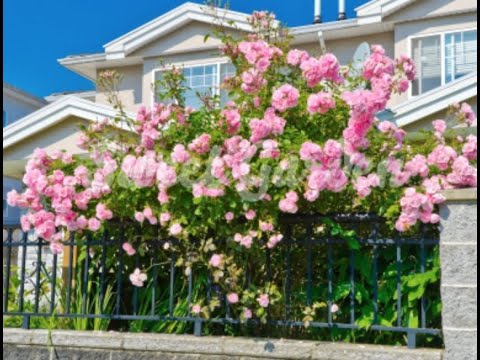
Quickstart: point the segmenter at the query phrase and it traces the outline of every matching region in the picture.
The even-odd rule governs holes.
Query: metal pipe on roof
[[[314,23],[320,23],[322,22],[321,13],[321,0],[314,0]]]
[[[339,0],[339,13],[338,20],[345,20],[347,18],[346,15],[346,0]]]

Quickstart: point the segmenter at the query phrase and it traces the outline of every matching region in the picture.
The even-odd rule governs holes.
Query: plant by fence
[[[215,282],[215,273],[208,268],[194,265],[187,272],[176,256],[176,240],[153,236],[139,240],[147,244],[144,254],[127,255],[122,246],[134,233],[146,235],[145,229],[124,223],[110,224],[108,231],[91,235],[71,235],[64,245],[67,250],[61,265],[58,255],[53,255],[51,263],[44,263],[49,244],[41,239],[32,239],[26,234],[14,240],[14,227],[4,230],[4,297],[3,302],[4,326],[45,327],[39,319],[58,319],[54,326],[58,328],[178,333],[245,335],[391,344],[406,344],[414,348],[418,340],[425,346],[442,346],[439,335],[441,306],[439,288],[438,234],[435,229],[424,227],[416,237],[390,231],[381,218],[371,215],[330,216],[289,216],[282,219],[284,239],[275,252],[265,248],[263,256],[245,255],[241,264],[245,270],[246,291],[240,299],[230,298]],[[145,287],[132,287],[125,274],[130,274],[136,268],[146,269]],[[254,308],[251,303],[257,302],[258,286],[269,290],[268,307]],[[13,249],[21,249],[18,261],[12,260]],[[34,252],[34,263],[27,263],[27,254]],[[25,291],[28,281],[34,285],[31,290]],[[200,255],[190,251],[189,256],[193,258]],[[203,248],[197,244],[191,248]]]

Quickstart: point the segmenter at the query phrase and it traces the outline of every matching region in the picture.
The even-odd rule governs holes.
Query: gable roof
[[[122,36],[104,45],[106,59],[114,59],[123,58],[137,49],[154,40],[192,21],[197,21],[212,24],[220,24],[228,27],[233,28],[231,22],[235,23],[235,28],[246,31],[251,31],[251,27],[247,21],[246,14],[229,10],[218,9],[218,19],[214,15],[208,13],[206,6],[202,6],[191,2],[187,2],[182,5],[133,30]]]
[[[398,127],[403,127],[425,118],[446,109],[454,103],[463,102],[477,96],[477,73],[475,72],[449,84],[416,97],[408,101],[393,107],[377,115],[380,119],[394,121]]]
[[[113,118],[117,116],[118,112],[110,106],[96,103],[71,95],[65,97],[34,112],[11,124],[3,129],[3,150],[19,142],[68,118],[73,116],[90,121],[100,121],[106,117]],[[125,130],[129,130],[125,123],[118,126]],[[133,114],[126,115],[133,118]]]
[[[36,107],[41,107],[47,104],[46,100],[33,95],[18,88],[3,81],[3,94],[12,97]]]
[[[356,8],[355,10],[358,17],[367,16],[379,15],[383,18],[390,15],[395,12],[417,1],[418,0],[372,0],[363,5]]]
[[[217,17],[208,11],[208,6],[187,2],[182,5],[119,37],[103,46],[105,52],[94,54],[86,54],[70,56],[58,60],[60,64],[93,81],[96,77],[97,69],[108,67],[126,66],[142,63],[142,57],[134,55],[135,51],[172,32],[191,22],[195,21],[213,25],[217,24],[247,32],[252,30],[247,20],[249,14],[223,9],[217,9],[218,13]],[[356,8],[357,17],[352,19],[332,22],[294,27],[290,29],[296,43],[317,41],[320,32],[324,39],[346,38],[351,37],[353,31],[357,36],[361,36],[393,30],[393,23],[383,21],[385,17],[418,0],[373,0],[362,6]]]

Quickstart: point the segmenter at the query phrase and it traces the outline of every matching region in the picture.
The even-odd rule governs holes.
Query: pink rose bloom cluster
[[[283,237],[283,235],[281,234],[274,234],[276,235],[272,235],[269,239],[266,246],[268,247],[266,248],[272,249],[280,242],[282,241]]]
[[[194,152],[200,155],[208,153],[210,150],[210,146],[211,136],[208,134],[202,134],[197,138],[192,141],[188,146],[189,150]]]
[[[437,146],[428,157],[428,162],[430,165],[434,165],[439,169],[443,171],[448,170],[450,166],[457,157],[458,156],[455,150],[449,146],[442,145]]]
[[[380,179],[378,175],[376,174],[371,174],[367,176],[362,176],[357,179],[354,183],[354,187],[357,192],[357,193],[360,198],[364,198],[370,195],[372,191],[372,188],[375,188],[380,186]]]
[[[173,149],[171,156],[172,161],[176,163],[182,164],[186,163],[190,159],[190,155],[188,151],[186,149],[184,145],[178,144]]]
[[[167,189],[175,184],[177,180],[175,169],[161,160],[157,162],[156,155],[153,151],[147,151],[144,156],[137,158],[132,155],[126,155],[122,164],[122,170],[128,178],[132,180],[139,188],[151,187],[156,184],[157,184],[159,190],[158,201],[162,204],[168,203],[168,198]]]
[[[241,245],[242,246],[248,249],[250,249],[253,243],[254,235],[253,233],[251,234],[244,235],[237,233],[234,237],[234,241]]]
[[[237,133],[239,131],[241,124],[241,115],[238,109],[232,105],[221,112],[222,117],[227,126],[227,132],[229,135],[233,135]]]
[[[250,122],[251,135],[250,140],[252,143],[256,143],[270,136],[277,136],[282,134],[284,130],[286,124],[286,120],[276,115],[273,108],[270,108],[265,111],[264,118],[260,120],[258,119],[252,119]]]
[[[257,41],[243,41],[239,44],[238,48],[241,54],[242,53],[249,64],[255,67],[255,69],[262,73],[266,71],[270,67],[272,59],[277,56],[282,56],[282,51],[275,47],[271,46],[266,42],[262,40]]]
[[[304,196],[307,201],[312,202],[318,199],[321,191],[328,190],[334,192],[340,192],[347,186],[348,180],[344,172],[341,168],[341,159],[343,155],[343,150],[342,145],[334,140],[328,140],[325,144],[323,150],[319,145],[309,142],[304,143],[300,150],[300,156],[302,160],[315,163],[311,168],[307,181],[307,190]]]
[[[152,150],[156,142],[160,136],[160,132],[159,129],[166,124],[172,115],[172,105],[154,104],[154,105],[151,111],[144,107],[143,106],[138,109],[136,117],[137,123],[136,129],[141,136],[141,144],[145,149]]]
[[[413,81],[415,79],[416,73],[416,66],[414,61],[409,56],[405,55],[401,55],[399,59],[398,59],[396,63],[397,65],[402,71],[405,75],[409,81]]]
[[[284,199],[282,199],[279,203],[279,208],[282,212],[287,213],[291,213],[293,214],[298,212],[298,207],[297,203],[299,199],[298,195],[295,191],[291,191],[286,194],[286,195]]]
[[[133,181],[138,187],[142,188],[149,187],[153,186],[155,182],[158,165],[156,159],[156,155],[153,151],[149,151],[144,156],[137,158],[132,155],[127,155],[123,160],[121,168],[127,177]]]
[[[340,64],[337,58],[332,54],[324,54],[320,59],[312,58],[307,59],[303,61],[300,65],[304,77],[309,87],[314,87],[320,83],[321,81],[326,80],[336,83],[342,83],[344,80],[340,73]]]
[[[458,118],[459,122],[463,122],[467,124],[468,126],[472,126],[477,120],[477,116],[472,108],[468,103],[466,103],[458,104],[458,103],[453,105],[453,108],[459,113]]]
[[[88,169],[82,165],[73,170],[74,176],[65,175],[61,170],[54,170],[51,175],[47,176],[47,170],[54,161],[61,161],[65,164],[73,164],[72,156],[58,151],[53,152],[50,156],[43,150],[39,149],[34,151],[34,156],[28,161],[23,181],[27,188],[21,195],[14,190],[7,194],[7,203],[13,207],[27,208],[32,211],[21,217],[21,224],[24,231],[34,230],[38,236],[49,242],[53,252],[57,254],[63,250],[64,233],[63,229],[70,231],[80,231],[85,229],[96,231],[100,229],[102,221],[110,219],[114,216],[104,203],[96,203],[96,217],[87,218],[78,212],[87,209],[92,200],[98,200],[104,195],[110,193],[110,188],[106,182],[106,177],[117,168],[116,162],[110,158],[108,153],[104,154],[104,165],[96,170],[93,181],[89,179]],[[44,207],[44,203],[50,203],[51,208],[48,212]]]
[[[435,205],[440,204],[445,201],[444,197],[438,194],[434,195],[418,193],[415,188],[411,187],[411,188],[406,189],[404,195],[401,200],[400,203],[402,209],[402,213],[396,223],[396,229],[401,232],[407,231],[420,220],[421,222],[426,224],[430,223],[435,224],[440,221],[440,215],[433,213]]]
[[[214,170],[212,166],[212,174],[219,179],[223,179],[225,176],[225,169],[227,168],[231,169],[232,176],[235,180],[239,180],[246,176],[250,173],[250,167],[247,162],[257,153],[257,147],[249,142],[249,141],[239,136],[235,136],[226,140],[225,139],[222,156],[218,158],[217,163],[218,163]]]
[[[308,53],[308,52],[302,50],[294,49],[292,51],[291,49],[287,55],[287,63],[293,66],[298,66],[305,61],[307,61],[310,57]]]
[[[466,142],[463,147],[462,151],[464,156],[469,160],[472,161],[477,159],[477,136],[471,135],[469,135]]]
[[[382,133],[387,134],[396,141],[397,144],[394,150],[399,150],[402,148],[406,134],[406,133],[403,129],[399,129],[395,124],[389,121],[383,121],[378,124],[378,128]]]
[[[365,79],[370,80],[381,77],[386,74],[393,76],[395,72],[395,65],[394,61],[385,55],[385,51],[383,47],[378,45],[372,45],[372,53],[371,55],[364,64],[363,69],[362,75]]]
[[[194,198],[198,198],[205,197],[214,198],[221,197],[225,195],[225,190],[222,188],[208,188],[207,186],[200,182],[193,185],[192,193],[193,193]]]
[[[452,173],[447,175],[447,181],[456,187],[477,187],[477,169],[471,165],[468,159],[463,156],[459,156],[454,162],[452,166]]]
[[[259,157],[261,158],[265,158],[276,159],[280,157],[280,152],[278,148],[278,143],[274,140],[265,140],[262,145],[263,149],[260,153]]]
[[[143,211],[144,212],[136,212],[135,214],[135,218],[138,222],[142,223],[146,220],[148,220],[151,225],[155,225],[158,224],[158,220],[152,209],[150,207],[146,207]]]
[[[260,91],[263,87],[267,85],[267,81],[263,77],[262,73],[256,69],[250,69],[242,73],[242,83],[241,87],[244,92],[248,94],[252,94]]]
[[[263,11],[255,11],[248,19],[249,23],[254,27],[263,29],[268,28],[268,27],[276,18],[275,14],[269,12]]]
[[[308,99],[307,104],[308,110],[311,115],[316,113],[323,114],[327,113],[331,109],[335,108],[336,104],[335,100],[330,93],[324,92],[318,92],[320,93],[310,95]]]
[[[295,88],[288,84],[286,84],[275,90],[272,96],[272,107],[276,109],[277,111],[282,112],[297,106],[299,97],[299,91]]]

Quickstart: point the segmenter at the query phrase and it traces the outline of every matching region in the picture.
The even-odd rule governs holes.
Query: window
[[[417,67],[417,75],[412,85],[412,95],[416,96],[427,92],[456,80],[472,72],[476,71],[477,65],[477,30],[447,33],[412,39],[412,55]]]
[[[3,112],[3,127],[5,127],[8,125],[7,114],[7,113],[4,109]]]
[[[221,103],[224,104],[229,100],[227,92],[219,88],[224,79],[229,76],[235,75],[235,67],[229,63],[214,63],[216,64],[202,65],[190,67],[185,67],[183,71],[185,78],[185,85],[188,89],[185,94],[186,105],[198,109],[203,105],[200,97],[207,95],[212,97],[215,96],[220,96]],[[162,71],[155,71],[155,83],[162,78]]]

